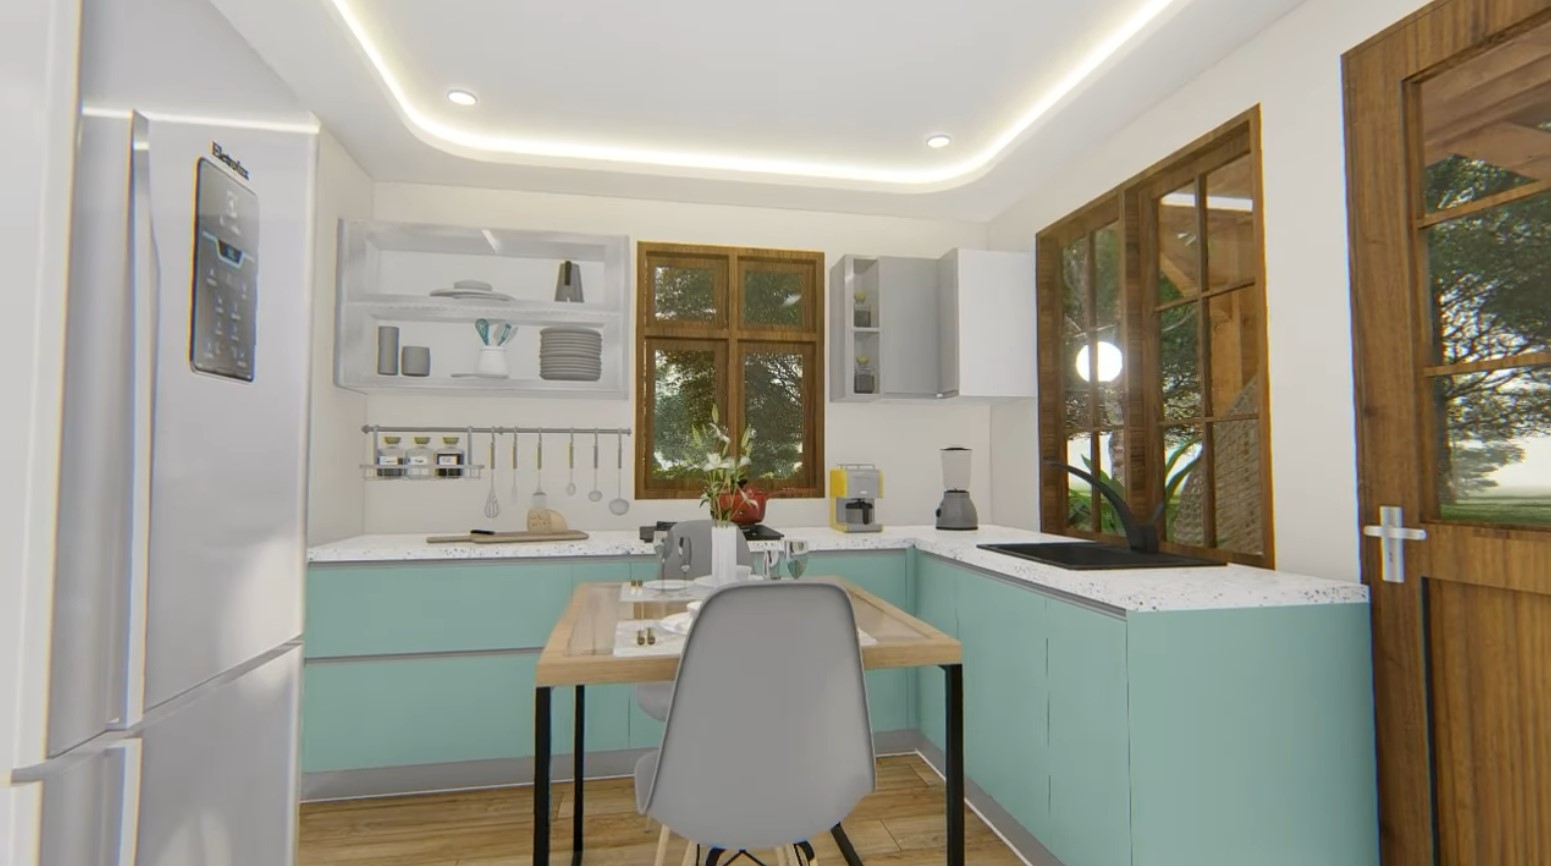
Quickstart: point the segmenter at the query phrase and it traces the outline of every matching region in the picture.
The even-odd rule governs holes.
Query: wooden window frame
[[[1151,516],[1163,498],[1164,428],[1196,423],[1206,432],[1217,422],[1254,419],[1258,422],[1262,531],[1261,554],[1244,554],[1221,548],[1162,541],[1162,550],[1267,568],[1274,565],[1273,504],[1265,286],[1264,202],[1261,177],[1260,114],[1256,106],[1037,234],[1038,375],[1041,530],[1051,534],[1114,542],[1116,536],[1068,526],[1068,476],[1064,470],[1044,465],[1051,459],[1066,463],[1065,350],[1062,256],[1066,245],[1118,222],[1121,290],[1119,330],[1128,362],[1124,368],[1124,470],[1127,503],[1140,521]],[[1156,336],[1160,305],[1154,304],[1158,286],[1157,200],[1187,183],[1197,183],[1198,201],[1204,202],[1204,176],[1246,155],[1251,156],[1256,207],[1252,224],[1256,247],[1252,279],[1215,289],[1207,287],[1207,244],[1199,250],[1203,290],[1191,300],[1204,309],[1214,297],[1250,290],[1258,295],[1261,319],[1256,350],[1259,375],[1259,407],[1255,416],[1214,416],[1210,407],[1210,361],[1201,363],[1203,405],[1201,418],[1163,421],[1159,345]],[[1202,534],[1213,537],[1215,483],[1206,484]],[[1210,354],[1210,336],[1202,315],[1200,352]],[[1203,440],[1203,466],[1212,459],[1210,431]],[[1204,221],[1206,208],[1197,211]]]
[[[804,353],[803,467],[797,476],[767,485],[756,479],[751,482],[776,498],[822,498],[824,494],[824,361],[825,257],[823,252],[648,242],[637,243],[636,335],[637,407],[635,446],[635,498],[640,499],[697,499],[701,488],[696,482],[658,479],[651,476],[655,390],[653,352],[665,346],[716,351],[718,409],[735,438],[744,425],[744,358],[760,349]],[[663,261],[714,262],[719,278],[714,294],[717,314],[712,321],[660,320],[655,317],[655,285],[652,268]],[[760,264],[809,276],[809,289],[802,301],[803,323],[800,327],[746,324],[743,320],[744,266]]]

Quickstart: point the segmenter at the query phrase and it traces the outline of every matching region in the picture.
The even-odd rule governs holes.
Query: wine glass
[[[781,553],[779,549],[757,552],[754,563],[756,574],[759,578],[771,580],[779,580],[782,576],[781,570],[782,568]]]
[[[669,554],[669,547],[667,543],[667,532],[663,530],[654,530],[652,538],[652,545],[658,567],[659,582],[657,588],[659,592],[664,592],[662,581],[666,579],[667,565]]]
[[[783,546],[786,572],[794,579],[800,579],[805,572],[809,553],[809,546],[807,541],[799,539],[786,539]]]

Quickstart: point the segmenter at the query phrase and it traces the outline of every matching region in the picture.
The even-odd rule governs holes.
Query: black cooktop
[[[747,541],[772,541],[784,538],[783,534],[762,524],[752,524],[739,527]],[[675,522],[671,521],[659,521],[654,525],[640,527],[640,537],[642,541],[650,543],[656,531],[665,531],[671,528]]]

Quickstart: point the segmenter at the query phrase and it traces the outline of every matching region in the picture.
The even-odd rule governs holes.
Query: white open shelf
[[[335,369],[337,385],[364,393],[396,392],[627,399],[626,373],[630,336],[627,301],[629,240],[625,237],[342,220]],[[602,373],[598,381],[543,380],[539,370],[539,330],[556,325],[586,326],[602,334]],[[517,332],[507,347],[510,379],[454,379],[451,374],[473,372],[482,344],[472,324],[479,319],[514,322]],[[377,375],[377,327],[398,326],[400,345],[428,346],[431,356],[430,377]],[[480,280],[513,300],[437,298],[429,292],[450,287],[459,280]],[[557,272],[564,261],[573,261],[581,277],[583,303],[554,301]]]

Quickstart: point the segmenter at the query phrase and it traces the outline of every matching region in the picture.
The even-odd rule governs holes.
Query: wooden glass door
[[[1361,507],[1365,525],[1363,578],[1372,587],[1383,854],[1386,864],[1551,864],[1551,2],[1541,0],[1443,0],[1347,55],[1346,66]]]

